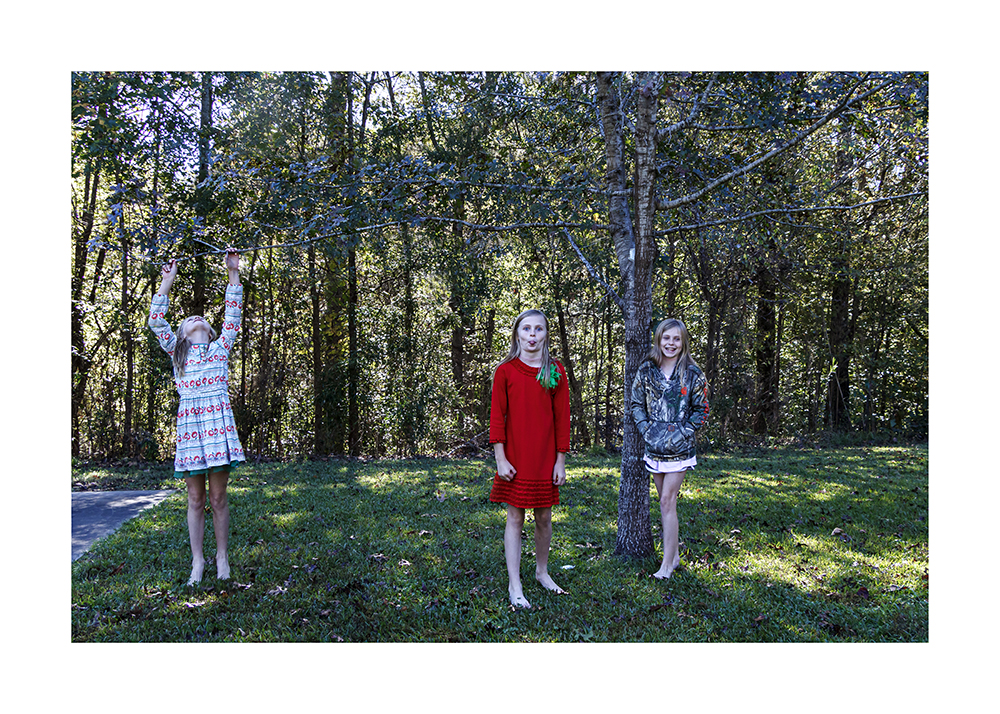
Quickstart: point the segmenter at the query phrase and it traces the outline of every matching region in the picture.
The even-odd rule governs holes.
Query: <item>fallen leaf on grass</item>
[[[836,536],[845,542],[849,542],[852,540],[850,536],[845,533],[841,528],[834,528],[830,535]]]

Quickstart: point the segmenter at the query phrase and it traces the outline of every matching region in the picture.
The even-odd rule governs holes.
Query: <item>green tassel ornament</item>
[[[540,370],[535,379],[546,389],[554,389],[557,385],[561,376],[555,364],[551,364],[547,380],[544,375],[544,370]]]

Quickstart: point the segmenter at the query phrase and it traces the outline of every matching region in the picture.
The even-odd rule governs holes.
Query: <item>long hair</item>
[[[184,377],[184,367],[191,343],[187,333],[190,322],[194,316],[190,316],[182,321],[177,331],[176,338],[176,342],[172,358],[173,364],[178,377]],[[210,335],[209,341],[211,342],[215,340],[217,336],[215,329],[206,321],[205,323]]]
[[[554,362],[549,350],[550,340],[549,323],[544,313],[538,309],[530,309],[521,313],[515,320],[512,327],[509,352],[503,360],[498,364],[496,368],[519,357],[521,349],[517,334],[519,328],[524,319],[530,316],[541,316],[545,323],[546,335],[541,349],[542,359],[538,374],[545,384],[545,376],[550,374],[550,369]]]
[[[675,328],[679,330],[681,338],[681,350],[678,356],[677,366],[682,373],[690,365],[700,368],[691,355],[690,346],[690,338],[688,330],[681,320],[673,318],[669,318],[660,322],[655,329],[649,357],[659,368],[665,359],[660,348],[660,342],[664,333],[668,330]]]

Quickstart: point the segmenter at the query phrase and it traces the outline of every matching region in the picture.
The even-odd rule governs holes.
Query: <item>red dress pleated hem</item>
[[[517,478],[516,474],[513,482],[506,482],[495,476],[489,499],[491,502],[504,503],[517,508],[546,508],[559,504],[559,488],[552,483],[546,484],[527,480],[522,484],[515,485]]]

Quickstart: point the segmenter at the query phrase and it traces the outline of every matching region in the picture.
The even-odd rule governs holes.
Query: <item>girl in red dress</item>
[[[507,504],[504,550],[509,579],[509,595],[512,606],[531,608],[523,593],[520,578],[521,536],[526,508],[534,508],[535,522],[536,580],[546,589],[560,594],[565,592],[552,579],[547,570],[548,556],[552,532],[551,507],[559,503],[559,486],[566,482],[565,456],[570,444],[569,394],[564,367],[550,357],[547,319],[539,309],[522,312],[514,322],[509,353],[495,371],[492,392],[490,427],[490,441],[494,447],[497,469],[490,496],[490,501]]]

